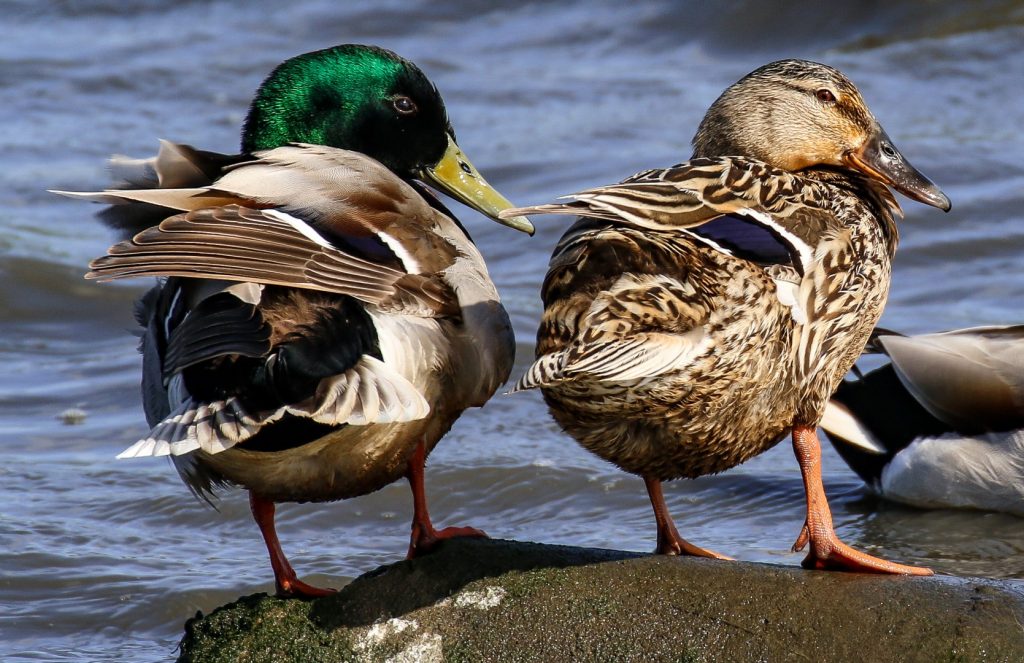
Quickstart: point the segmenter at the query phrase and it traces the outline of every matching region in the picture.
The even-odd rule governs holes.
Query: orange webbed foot
[[[814,426],[794,426],[792,433],[794,450],[801,469],[807,501],[807,513],[803,527],[793,547],[795,553],[810,544],[810,550],[801,565],[806,568],[922,576],[934,575],[931,569],[900,564],[872,556],[857,550],[840,541],[834,530],[832,517],[821,479],[821,453]]]
[[[278,578],[275,583],[276,585],[276,595],[281,598],[289,598],[312,599],[325,597],[337,593],[337,590],[332,588],[321,588],[310,585],[299,580],[294,578]]]
[[[420,555],[432,552],[442,540],[457,538],[489,538],[485,532],[479,529],[471,527],[447,527],[440,530],[429,529],[431,531],[414,530],[407,555],[407,559],[412,559]]]
[[[733,561],[733,558],[697,546],[690,543],[681,537],[676,538],[663,541],[660,540],[654,554],[677,556],[695,556],[729,561]]]
[[[812,538],[807,527],[805,526],[793,547],[794,551],[802,550],[809,541],[811,545],[808,554],[802,562],[802,567],[810,569],[851,571],[856,572],[894,574],[901,575],[928,576],[935,574],[930,568],[906,565],[888,561],[857,550],[844,543],[832,532],[826,532]]]

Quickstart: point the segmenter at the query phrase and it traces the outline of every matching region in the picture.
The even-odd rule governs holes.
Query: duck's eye
[[[816,98],[821,102],[830,104],[836,102],[836,98],[834,94],[829,90],[823,88],[816,91],[815,94]]]
[[[392,106],[399,114],[406,115],[411,115],[417,112],[418,108],[411,98],[404,96],[397,96],[392,99]]]

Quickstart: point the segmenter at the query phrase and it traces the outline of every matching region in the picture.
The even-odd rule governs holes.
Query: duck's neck
[[[693,158],[733,156],[740,156],[758,160],[777,168],[794,171],[807,166],[808,162],[802,155],[804,150],[796,149],[779,137],[786,135],[772,124],[772,117],[751,114],[740,99],[736,98],[727,91],[709,109],[692,140]]]
[[[858,172],[843,168],[821,166],[800,171],[799,175],[836,187],[864,202],[871,210],[873,216],[877,221],[885,239],[890,259],[894,256],[899,240],[899,233],[896,219],[903,216],[902,210],[892,191],[884,184],[866,177]]]

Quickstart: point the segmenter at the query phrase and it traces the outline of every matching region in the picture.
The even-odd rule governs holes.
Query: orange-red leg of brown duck
[[[276,508],[274,502],[263,498],[250,491],[250,505],[253,516],[262,534],[267,547],[275,577],[277,595],[283,597],[317,598],[333,594],[336,590],[315,587],[299,581],[294,571],[283,552],[275,530],[274,517]]]
[[[462,537],[487,537],[486,533],[478,529],[470,527],[448,527],[437,531],[433,526],[428,511],[424,482],[424,473],[426,457],[425,445],[421,440],[409,460],[406,475],[413,493],[414,509],[411,538],[407,558],[411,559],[420,554],[429,552],[443,539]]]
[[[680,536],[669,513],[665,503],[660,480],[645,475],[644,479],[651,502],[654,510],[657,527],[657,545],[655,554],[700,556],[717,559],[730,560],[730,558],[691,544]]]
[[[807,503],[807,514],[804,526],[792,550],[798,551],[810,542],[809,552],[801,564],[806,568],[913,575],[933,575],[929,568],[909,566],[887,561],[856,550],[840,541],[834,531],[832,518],[822,482],[820,445],[813,426],[794,426],[792,433],[793,445],[802,473]]]

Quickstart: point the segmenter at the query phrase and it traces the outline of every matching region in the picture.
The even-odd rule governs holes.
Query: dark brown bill
[[[895,147],[884,130],[879,126],[877,132],[859,149],[846,153],[845,160],[848,165],[874,179],[884,182],[912,199],[948,212],[952,203],[939,187],[913,167]]]

